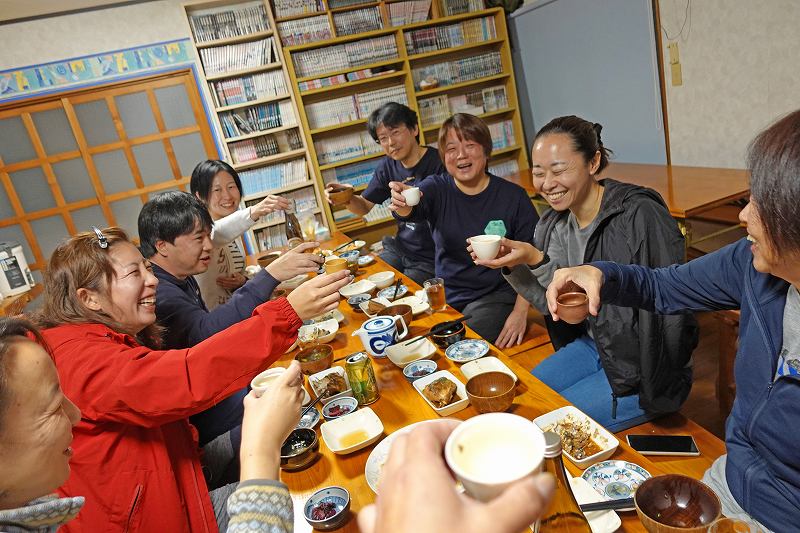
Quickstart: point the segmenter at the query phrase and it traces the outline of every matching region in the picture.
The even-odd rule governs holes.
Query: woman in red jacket
[[[51,347],[63,389],[81,410],[81,420],[74,430],[72,476],[60,490],[61,495],[85,495],[87,503],[76,520],[64,526],[66,531],[218,532],[218,525],[227,522],[223,498],[210,497],[203,475],[196,435],[187,418],[246,386],[253,377],[277,359],[292,343],[303,320],[337,307],[338,289],[350,281],[343,272],[314,278],[283,298],[260,305],[249,318],[186,350],[157,350],[159,333],[155,321],[155,298],[157,281],[145,259],[120,228],[77,234],[55,250],[44,278],[45,302],[40,316],[46,340]]]

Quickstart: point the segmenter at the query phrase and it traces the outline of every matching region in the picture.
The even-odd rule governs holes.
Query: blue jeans
[[[609,431],[613,433],[627,429],[653,419],[656,415],[649,415],[640,408],[638,395],[630,395],[617,398],[616,418],[612,418],[612,391],[603,369],[595,343],[589,336],[582,336],[559,350],[539,364],[531,373]]]

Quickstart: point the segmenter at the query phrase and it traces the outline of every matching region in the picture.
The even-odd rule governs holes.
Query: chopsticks
[[[334,253],[344,248],[353,243],[357,240],[355,239],[353,239],[343,244],[336,248],[332,251]]]
[[[625,498],[623,499],[617,499],[599,502],[588,503],[579,505],[582,512],[609,510],[615,510],[628,509],[635,507],[634,498]]]

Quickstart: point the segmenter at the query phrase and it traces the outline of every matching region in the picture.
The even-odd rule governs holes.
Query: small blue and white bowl
[[[457,363],[465,363],[480,358],[487,354],[489,350],[489,346],[487,342],[481,339],[466,339],[455,343],[446,348],[445,354],[447,358]]]
[[[313,408],[306,413],[306,414],[302,416],[296,427],[301,428],[307,428],[311,429],[315,427],[319,422],[321,418],[319,412],[316,408]]]
[[[418,379],[436,372],[437,368],[437,364],[435,361],[427,360],[421,360],[409,364],[403,368],[404,377],[411,383]]]
[[[323,408],[323,415],[326,420],[332,420],[352,413],[358,408],[358,401],[352,397],[342,397],[329,401]]]
[[[390,301],[392,301],[403,297],[408,291],[408,287],[404,284],[400,284],[398,288],[395,297],[395,289],[394,285],[388,287],[381,290],[377,293],[377,297],[381,297],[385,298]]]
[[[314,529],[321,530],[329,530],[338,528],[346,521],[350,505],[350,496],[348,491],[342,487],[334,486],[321,489],[313,494],[306,502],[303,509],[304,518]],[[335,514],[323,519],[313,519],[313,512],[321,506],[324,508],[333,510]]]

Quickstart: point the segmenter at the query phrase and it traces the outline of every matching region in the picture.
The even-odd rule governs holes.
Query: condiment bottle
[[[295,213],[296,207],[296,203],[294,200],[290,200],[288,206],[285,211],[285,228],[287,239],[287,244],[290,249],[295,247],[304,242],[303,236],[300,224]]]
[[[552,474],[556,482],[556,488],[551,502],[547,511],[543,514],[538,523],[537,532],[547,532],[554,531],[574,533],[579,532],[591,533],[591,528],[586,518],[582,512],[572,492],[568,476],[563,463],[561,437],[553,432],[544,432],[545,446],[543,470]]]

